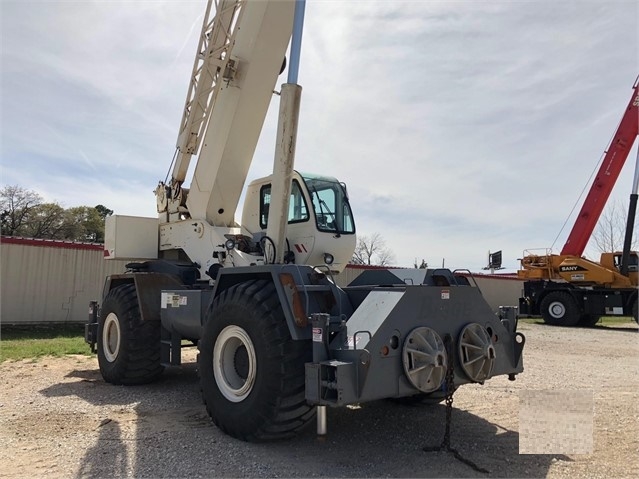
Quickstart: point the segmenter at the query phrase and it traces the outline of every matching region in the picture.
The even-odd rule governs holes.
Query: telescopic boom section
[[[234,226],[235,214],[279,75],[281,71],[292,34],[295,5],[295,1],[272,1],[251,0],[241,2],[241,20],[237,25],[230,58],[234,68],[224,80],[216,96],[202,143],[186,203],[191,218],[205,220],[212,226]]]
[[[633,86],[633,93],[617,130],[606,152],[601,166],[598,172],[565,244],[560,255],[581,256],[584,251],[608,199],[636,138],[639,133],[639,77]]]

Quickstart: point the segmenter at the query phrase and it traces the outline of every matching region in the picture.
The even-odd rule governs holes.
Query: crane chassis
[[[409,398],[416,401],[438,402],[464,384],[481,383],[501,374],[513,379],[523,371],[522,353],[525,340],[513,315],[500,317],[491,310],[480,291],[465,276],[446,269],[428,269],[418,284],[389,271],[366,272],[345,288],[337,286],[334,276],[344,269],[355,248],[355,226],[345,185],[332,177],[296,172],[293,164],[301,88],[296,83],[303,1],[217,0],[215,9],[208,3],[180,129],[171,181],[159,183],[156,192],[158,219],[114,216],[106,222],[105,247],[106,258],[128,258],[127,271],[106,278],[101,301],[92,303],[84,337],[97,354],[102,378],[113,384],[140,384],[157,380],[165,367],[181,365],[183,348],[197,345],[200,385],[207,411],[216,425],[232,436],[247,441],[289,437],[318,417],[318,432],[326,432],[326,409],[386,398]],[[292,41],[289,81],[281,86],[279,123],[273,175],[249,183],[240,226],[233,219],[255,147],[291,35]],[[191,156],[200,151],[190,188],[183,187]]]

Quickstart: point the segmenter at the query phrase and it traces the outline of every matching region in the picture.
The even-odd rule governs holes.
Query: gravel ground
[[[443,435],[445,409],[443,405],[410,407],[382,401],[362,405],[360,409],[329,409],[327,437],[319,441],[312,427],[293,440],[248,445],[224,435],[210,421],[201,402],[194,363],[166,371],[161,381],[148,386],[122,387],[106,384],[99,375],[96,358],[73,356],[32,361],[6,362],[0,367],[0,477],[244,477],[525,477],[580,478],[639,477],[639,345],[636,325],[628,323],[615,328],[567,329],[534,324],[519,325],[527,340],[524,355],[525,370],[514,383],[500,376],[482,385],[463,386],[455,395],[451,441],[452,447],[490,473],[477,472],[447,452],[425,453],[422,447],[438,445]],[[539,421],[533,421],[531,426],[571,418],[547,404],[549,391],[561,398],[584,397],[587,415],[576,416],[574,427],[593,448],[584,454],[569,453],[570,443],[555,444],[553,454],[519,454],[520,447],[529,436],[520,431],[520,410],[525,403],[530,413],[531,398],[539,398]]]

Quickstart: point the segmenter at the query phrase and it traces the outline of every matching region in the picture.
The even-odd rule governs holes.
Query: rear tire
[[[581,317],[578,305],[574,299],[569,293],[562,291],[552,291],[545,296],[541,303],[540,308],[543,319],[548,324],[559,326],[564,326],[568,327],[577,325]]]
[[[634,301],[632,309],[632,313],[635,321],[639,323],[639,319],[638,302],[638,298],[635,298]]]
[[[312,351],[310,341],[292,341],[274,284],[269,281],[253,280],[236,285],[222,292],[213,302],[208,312],[199,347],[198,369],[200,374],[201,388],[207,411],[215,424],[226,433],[240,440],[252,441],[290,437],[307,425],[315,417],[315,409],[305,401],[305,363],[312,361]]]
[[[142,321],[139,309],[137,294],[134,284],[125,284],[112,289],[105,298],[102,306],[98,323],[97,352],[100,371],[105,381],[114,384],[123,384],[127,385],[144,384],[152,381],[161,375],[163,368],[160,363],[160,321]]]
[[[592,327],[596,325],[600,320],[601,319],[599,316],[587,315],[583,315],[580,319],[578,325],[582,327]]]

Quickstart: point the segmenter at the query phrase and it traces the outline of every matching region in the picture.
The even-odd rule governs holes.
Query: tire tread
[[[105,380],[110,383],[115,384],[130,385],[145,384],[153,381],[161,375],[164,369],[160,360],[160,326],[159,321],[143,321],[140,313],[135,285],[131,283],[119,286],[111,290],[105,299],[101,313],[100,324],[103,324],[107,314],[112,311],[116,312],[120,325],[122,337],[121,349],[114,363],[110,365],[99,353],[100,369]],[[100,332],[99,339],[99,345],[102,337]]]
[[[206,409],[215,424],[224,432],[239,439],[247,441],[259,441],[286,438],[294,435],[308,424],[315,416],[315,408],[305,401],[305,373],[304,364],[311,360],[311,348],[307,341],[292,341],[273,282],[262,280],[251,280],[234,286],[222,292],[210,307],[204,334],[199,346],[201,383]],[[260,319],[259,332],[267,347],[265,358],[271,367],[268,371],[268,384],[264,389],[267,393],[257,407],[259,411],[248,414],[241,418],[229,419],[227,412],[215,410],[214,396],[208,397],[207,390],[216,387],[211,367],[205,363],[212,360],[213,340],[207,336],[206,329],[212,334],[216,326],[212,323],[207,327],[208,323],[218,321],[215,315],[215,309],[230,303],[239,304],[252,309]],[[234,407],[222,404],[217,407]],[[208,380],[214,384],[207,384]]]

